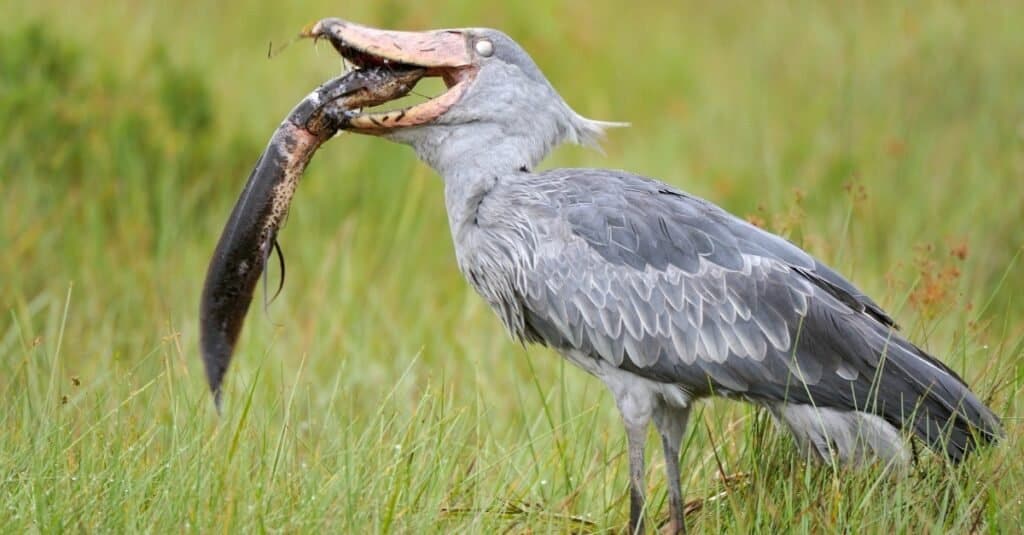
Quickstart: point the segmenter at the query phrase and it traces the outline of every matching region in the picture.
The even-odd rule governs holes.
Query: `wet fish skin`
[[[256,163],[219,239],[208,268],[200,301],[200,346],[208,383],[219,412],[221,404],[221,387],[256,286],[276,242],[277,234],[287,215],[296,187],[307,165],[319,147],[343,128],[355,109],[372,106],[405,96],[423,75],[423,69],[381,67],[356,70],[324,83],[298,103],[274,132],[265,150]]]

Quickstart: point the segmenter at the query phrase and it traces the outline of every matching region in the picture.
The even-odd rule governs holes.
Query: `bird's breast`
[[[470,284],[488,303],[497,314],[513,337],[520,340],[527,339],[521,290],[527,270],[531,269],[534,245],[524,232],[509,226],[509,221],[499,225],[467,225],[453,233],[457,260],[460,270]]]

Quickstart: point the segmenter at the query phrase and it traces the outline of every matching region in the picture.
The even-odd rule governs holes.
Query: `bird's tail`
[[[994,441],[1002,437],[1003,433],[999,419],[969,388],[955,372],[889,328],[876,323],[866,335],[867,340],[881,356],[874,384],[877,390],[862,410],[876,414],[896,427],[912,433],[938,452],[942,452],[954,462],[959,462],[977,447]]]
[[[844,409],[805,403],[779,402],[765,404],[779,422],[787,427],[807,455],[827,461],[833,457],[842,462],[856,464],[874,458],[902,464],[911,458],[899,431],[917,436],[932,449],[942,453],[954,462],[959,462],[977,447],[994,441],[1003,435],[998,417],[975,396],[956,373],[899,335],[878,324],[859,330],[863,333],[859,354],[880,356],[873,381],[860,383],[850,392],[856,399],[846,401]]]
[[[978,447],[1002,438],[1002,427],[997,416],[975,395],[959,375],[912,343],[895,332],[885,331],[884,359],[881,366],[887,366],[896,378],[904,380],[909,387],[910,399],[887,407],[881,416],[925,441],[933,450],[943,452],[954,462],[960,461]]]

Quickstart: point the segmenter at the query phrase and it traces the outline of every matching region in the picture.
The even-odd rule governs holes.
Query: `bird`
[[[607,129],[620,124],[591,120],[572,110],[524,48],[503,32],[479,27],[418,32],[382,30],[334,18],[316,22],[305,35],[327,39],[355,69],[386,65],[412,65],[445,82],[445,92],[422,103],[395,111],[360,110],[347,115],[341,128],[407,145],[442,178],[457,267],[493,310],[515,340],[549,347],[608,386],[624,425],[629,469],[629,532],[644,532],[645,437],[652,422],[661,438],[668,481],[670,531],[685,532],[679,462],[680,446],[693,405],[704,398],[723,397],[763,406],[790,433],[803,454],[826,462],[906,464],[910,459],[906,435],[911,435],[953,462],[959,462],[978,447],[1002,437],[1001,421],[953,370],[906,338],[883,308],[843,276],[791,242],[664,182],[624,171],[594,168],[537,170],[537,166],[560,143],[597,146]]]

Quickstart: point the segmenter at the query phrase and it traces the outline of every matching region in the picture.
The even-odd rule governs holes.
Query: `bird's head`
[[[303,33],[307,36],[328,39],[339,53],[356,68],[391,64],[424,68],[427,76],[442,79],[447,91],[424,102],[399,110],[352,113],[343,126],[346,130],[380,136],[413,146],[422,159],[443,174],[467,163],[512,168],[532,168],[556,146],[564,142],[596,146],[606,127],[620,125],[587,119],[573,111],[555,90],[528,54],[511,38],[498,30],[473,28],[413,32],[378,30],[337,19],[323,19]]]

